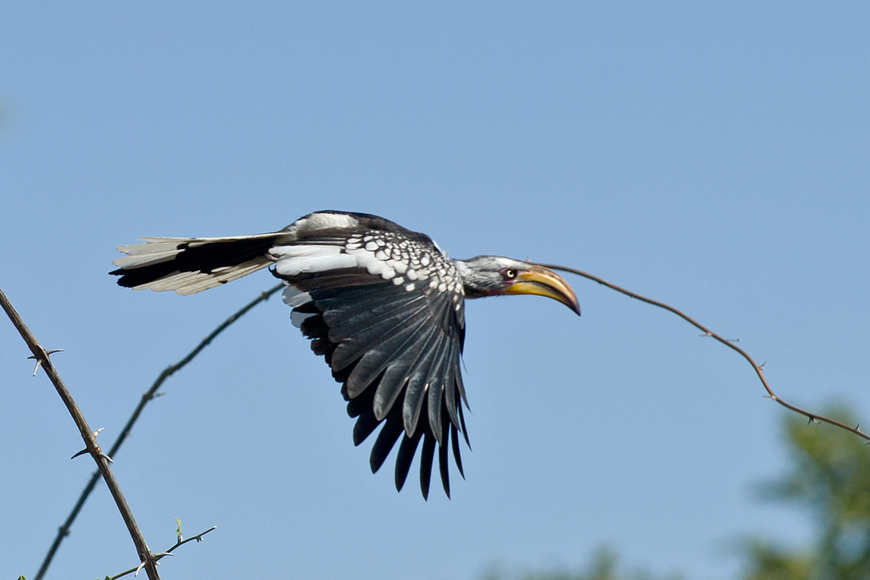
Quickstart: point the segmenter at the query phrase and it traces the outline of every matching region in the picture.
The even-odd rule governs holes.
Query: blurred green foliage
[[[814,523],[814,537],[810,546],[800,549],[781,547],[770,539],[752,538],[745,542],[743,555],[747,565],[744,580],[870,580],[870,447],[853,434],[826,426],[808,426],[801,418],[789,417],[785,425],[790,465],[788,472],[781,478],[763,485],[761,494],[766,500],[786,502],[810,513]],[[856,420],[845,407],[827,409],[825,414],[848,424],[855,424]]]
[[[786,474],[775,480],[761,485],[761,496],[765,501],[784,502],[810,514],[813,522],[813,539],[807,547],[784,547],[771,538],[749,537],[740,542],[739,555],[745,564],[739,580],[870,580],[870,446],[853,434],[827,425],[807,425],[805,420],[797,416],[787,416],[784,423],[789,464]],[[625,571],[619,569],[617,553],[604,547],[595,553],[587,568],[575,571],[562,570],[510,572],[495,567],[482,576],[480,580],[655,580],[659,578],[643,570]],[[848,424],[856,424],[855,420],[846,407],[828,408],[824,414]],[[675,574],[665,578],[673,580],[683,577]]]
[[[512,573],[496,567],[488,571],[482,576],[480,580],[681,580],[685,577],[676,574],[664,577],[657,577],[644,570],[636,570],[629,572],[619,570],[619,556],[611,549],[603,546],[594,553],[587,570],[569,571],[565,570],[531,571]]]

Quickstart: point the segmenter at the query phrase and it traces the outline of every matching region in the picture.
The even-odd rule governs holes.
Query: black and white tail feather
[[[400,437],[395,473],[396,489],[402,489],[421,440],[420,479],[423,495],[427,498],[436,446],[442,484],[449,498],[449,448],[462,475],[459,434],[468,442],[462,407],[465,395],[460,366],[465,331],[463,282],[455,264],[442,253],[430,238],[373,215],[325,211],[307,215],[279,232],[246,236],[211,238],[143,238],[144,243],[118,247],[126,255],[114,261],[119,286],[194,295],[271,266],[272,273],[287,284],[283,298],[292,309],[291,320],[311,342],[312,351],[324,356],[348,403],[348,415],[357,419],[352,436],[357,446],[382,425],[371,452],[370,462],[373,473],[380,468]]]

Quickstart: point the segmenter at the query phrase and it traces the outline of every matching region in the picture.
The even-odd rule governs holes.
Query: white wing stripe
[[[337,269],[358,267],[355,257],[343,254],[330,256],[317,256],[297,258],[285,258],[281,259],[276,263],[275,268],[279,275],[291,277],[304,273],[322,272]]]

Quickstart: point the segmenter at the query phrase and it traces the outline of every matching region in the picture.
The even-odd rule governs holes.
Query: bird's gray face
[[[495,256],[480,256],[463,261],[456,260],[456,265],[462,275],[466,297],[471,298],[500,295],[521,294],[545,296],[556,300],[566,305],[579,315],[580,309],[575,293],[563,278],[548,268],[510,258]]]

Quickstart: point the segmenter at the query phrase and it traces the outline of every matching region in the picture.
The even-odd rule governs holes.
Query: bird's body
[[[559,300],[580,314],[575,295],[565,281],[550,270],[529,263],[495,256],[480,256],[466,261],[449,259],[428,236],[404,228],[388,220],[368,214],[325,211],[308,214],[277,233],[221,238],[144,238],[146,243],[119,247],[127,255],[114,261],[120,286],[190,294],[215,287],[271,265],[272,273],[287,284],[282,298],[292,309],[291,319],[311,341],[312,351],[324,356],[348,403],[348,413],[355,418],[354,441],[358,445],[383,423],[371,453],[371,470],[377,471],[400,437],[395,476],[396,486],[401,490],[421,440],[420,470],[422,494],[427,497],[436,445],[443,487],[449,496],[448,448],[452,448],[457,467],[462,474],[459,446],[459,432],[468,440],[461,404],[467,404],[460,366],[465,330],[464,299],[503,294],[539,294]]]

